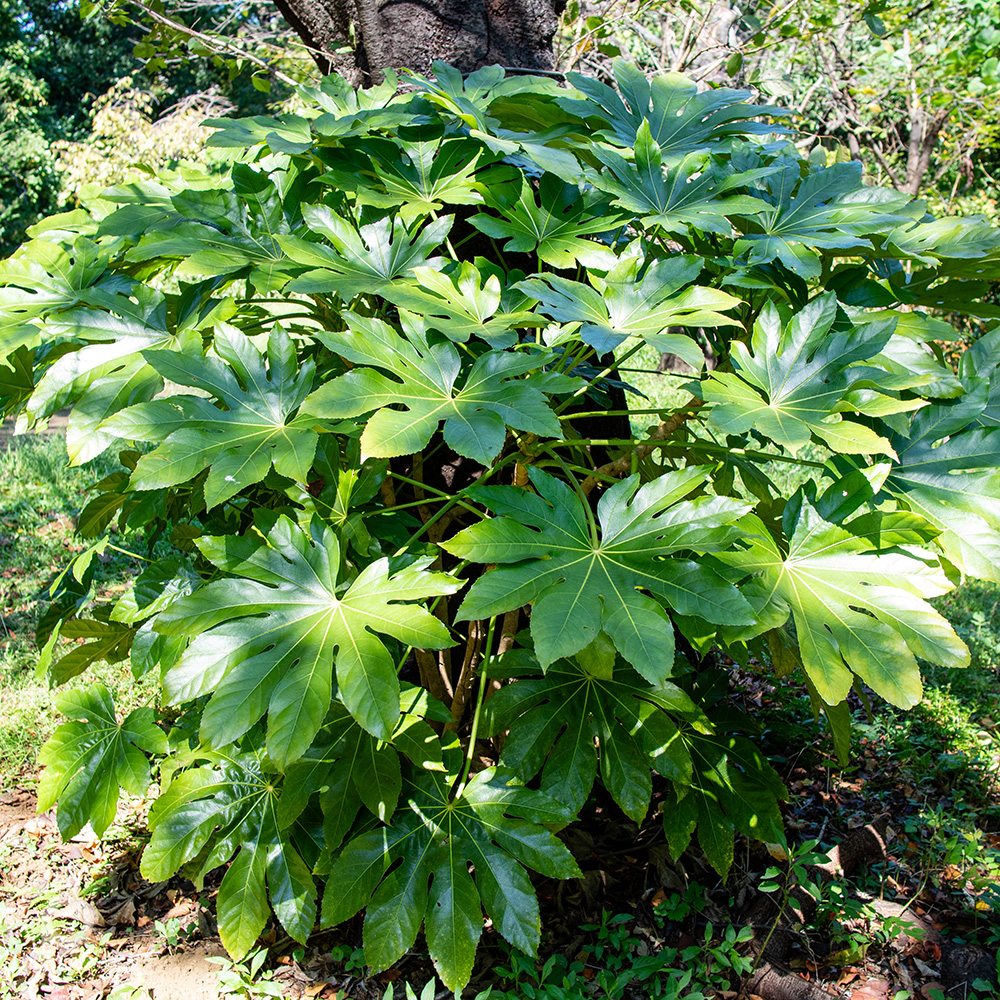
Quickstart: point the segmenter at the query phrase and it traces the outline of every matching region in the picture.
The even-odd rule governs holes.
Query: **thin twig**
[[[679,410],[666,421],[662,422],[650,435],[648,440],[653,443],[645,444],[625,453],[617,459],[598,468],[581,483],[581,489],[586,497],[598,484],[602,478],[619,476],[631,467],[633,456],[640,460],[652,452],[656,447],[656,443],[668,439],[705,404],[700,400],[695,400],[687,406]]]

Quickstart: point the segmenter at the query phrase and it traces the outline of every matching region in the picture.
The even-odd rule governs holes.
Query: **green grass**
[[[57,435],[19,439],[0,456],[0,684],[0,788],[14,779],[31,781],[38,749],[59,722],[52,707],[52,693],[46,681],[35,677],[38,652],[34,634],[39,614],[44,608],[43,591],[47,584],[84,545],[74,533],[75,519],[87,501],[87,490],[96,481],[119,468],[114,456],[104,456],[84,467],[67,468],[63,439]],[[126,663],[102,664],[68,683],[79,687],[97,678],[106,684],[124,709],[130,708],[151,696],[151,683],[135,683]],[[113,586],[135,572],[139,561],[110,550],[98,564],[94,587],[99,590]]]

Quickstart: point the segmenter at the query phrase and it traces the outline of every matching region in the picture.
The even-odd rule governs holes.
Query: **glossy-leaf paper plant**
[[[776,107],[617,64],[615,86],[571,74],[567,81],[450,69],[356,93],[336,77],[302,90],[299,114],[211,122],[226,170],[165,176],[107,190],[40,224],[0,269],[3,406],[29,430],[68,407],[67,452],[78,465],[110,450],[122,466],[95,486],[78,522],[85,549],[52,584],[39,631],[43,667],[60,686],[104,658],[156,677],[156,701],[122,718],[103,686],[75,686],[56,703],[67,718],[43,750],[39,808],[57,807],[62,834],[110,827],[120,792],[155,794],[141,870],[152,880],[224,870],[217,896],[221,939],[235,958],[245,954],[271,919],[296,941],[362,913],[366,962],[383,970],[423,939],[443,983],[458,993],[469,980],[484,922],[527,954],[540,945],[538,881],[580,874],[559,832],[599,803],[643,824],[658,812],[672,853],[698,848],[720,873],[731,865],[736,835],[781,842],[783,786],[754,741],[755,726],[722,703],[728,663],[751,660],[803,680],[846,757],[851,688],[908,708],[921,699],[920,661],[961,668],[970,654],[930,602],[969,575],[1000,580],[1000,313],[981,299],[1000,274],[1000,234],[978,219],[930,219],[922,202],[863,184],[860,164],[799,155]],[[145,558],[125,593],[111,599],[93,585],[95,559],[111,543]],[[953,366],[954,314],[968,316],[982,335]],[[681,360],[656,380],[645,375],[664,353]]]

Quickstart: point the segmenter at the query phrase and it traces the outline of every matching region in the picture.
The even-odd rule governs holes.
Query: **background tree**
[[[624,53],[652,71],[687,72],[712,86],[731,81],[788,104],[804,150],[818,144],[864,163],[871,180],[910,194],[926,193],[933,204],[948,208],[961,193],[971,211],[993,211],[991,168],[1000,135],[997,122],[1000,105],[1000,6],[993,0],[946,0],[940,3],[900,0],[891,4],[878,0],[802,0],[748,4],[724,0],[695,5],[679,0],[608,0],[569,5],[557,45],[557,65],[607,74],[610,58]]]
[[[559,24],[558,16],[564,6],[563,0],[439,0],[430,3],[404,2],[385,3],[378,0],[275,0],[276,5],[306,44],[323,73],[337,70],[355,85],[379,82],[387,68],[405,67],[424,72],[438,58],[466,72],[491,64],[532,69],[552,69],[552,41]]]

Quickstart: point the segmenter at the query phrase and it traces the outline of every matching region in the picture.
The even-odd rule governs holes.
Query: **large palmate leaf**
[[[580,122],[557,105],[556,98],[566,92],[550,78],[526,76],[506,77],[499,66],[486,66],[465,77],[455,68],[439,61],[432,64],[436,80],[414,77],[422,89],[424,97],[444,110],[443,118],[453,115],[468,128],[469,135],[482,141],[493,152],[506,155],[506,161],[530,172],[549,171],[570,184],[580,180],[581,170],[578,160],[565,141]]]
[[[537,253],[539,260],[561,269],[581,264],[592,267],[610,267],[615,258],[606,246],[583,238],[589,235],[612,231],[626,216],[608,211],[608,200],[599,192],[592,190],[581,193],[577,185],[565,182],[551,173],[544,173],[536,189],[524,174],[519,174],[513,185],[488,186],[484,192],[484,201],[499,217],[483,213],[474,216],[468,221],[482,232],[498,240],[506,240],[502,249],[512,253]]]
[[[426,559],[391,575],[385,557],[372,563],[344,590],[340,581],[341,546],[334,532],[314,519],[309,533],[282,515],[268,533],[264,546],[226,536],[196,540],[204,557],[232,576],[212,581],[198,591],[177,601],[157,617],[154,628],[162,634],[194,636],[182,658],[163,675],[163,690],[170,703],[178,704],[211,694],[202,716],[202,737],[219,747],[233,742],[268,712],[267,745],[269,755],[283,767],[300,758],[314,739],[332,702],[334,667],[340,698],[357,721],[377,738],[389,740],[400,718],[398,667],[376,631],[416,648],[442,648],[453,642],[443,624],[424,609],[405,602],[453,592],[460,584],[447,574],[425,572]]]
[[[606,123],[603,135],[620,146],[631,147],[643,122],[648,122],[652,138],[665,154],[678,158],[692,152],[726,148],[735,137],[779,131],[779,127],[751,120],[759,116],[788,114],[782,108],[746,104],[751,92],[718,88],[699,92],[695,82],[677,73],[661,74],[652,80],[636,65],[617,58],[612,67],[619,91],[608,85],[576,73],[568,74],[569,81],[587,97],[583,100],[560,98],[558,104],[580,117],[596,117]]]
[[[937,402],[915,413],[906,434],[896,433],[890,439],[899,456],[884,484],[884,490],[929,519],[943,532],[934,540],[952,562],[969,575],[1000,581],[1000,426],[976,426],[989,412],[990,394],[987,385],[983,384],[953,402]]]
[[[855,328],[838,316],[838,302],[833,292],[815,298],[785,325],[773,304],[767,304],[755,323],[750,352],[742,342],[732,344],[732,360],[736,373],[716,372],[700,386],[703,399],[710,404],[709,423],[726,433],[737,434],[753,429],[795,453],[815,435],[836,452],[893,453],[889,443],[866,426],[847,421],[828,422],[852,385],[874,374],[871,368],[851,365],[879,354],[893,333],[894,322],[871,323]]]
[[[686,784],[691,775],[691,758],[675,724],[678,717],[706,728],[708,724],[689,697],[669,681],[654,687],[640,681],[630,669],[614,662],[613,647],[607,663],[585,666],[562,659],[550,665],[544,677],[528,678],[518,669],[518,682],[502,688],[485,702],[483,720],[486,736],[509,730],[503,745],[502,762],[526,781],[541,771],[541,789],[575,813],[582,807],[593,786],[599,764],[603,783],[624,812],[640,824],[646,816],[652,791],[650,766],[667,777]],[[492,680],[503,676],[503,660],[489,672]]]
[[[153,442],[159,446],[141,457],[130,479],[133,489],[150,490],[188,482],[205,469],[210,469],[204,485],[205,503],[212,508],[263,479],[273,465],[279,473],[301,483],[306,482],[318,439],[311,419],[294,415],[312,386],[314,365],[307,360],[298,371],[295,347],[287,334],[277,327],[270,336],[266,356],[257,350],[246,336],[234,327],[220,326],[214,340],[214,357],[167,351],[146,352],[142,356],[163,378],[207,392],[211,397],[177,395],[132,406],[107,420],[102,428],[126,440]]]
[[[756,577],[740,591],[759,608],[756,633],[783,623],[791,612],[795,625],[802,665],[823,701],[834,706],[847,696],[856,674],[878,694],[897,706],[910,707],[920,700],[922,688],[916,657],[947,666],[963,666],[969,663],[969,652],[950,626],[924,599],[946,593],[953,585],[932,553],[910,545],[920,530],[894,531],[892,515],[876,515],[881,547],[875,548],[858,523],[859,535],[825,520],[804,500],[785,553],[755,515],[743,522],[750,533],[744,550],[721,553],[717,558]],[[738,638],[739,629],[729,633]]]
[[[236,856],[222,880],[217,899],[219,934],[228,952],[238,960],[256,943],[272,908],[283,928],[294,939],[304,943],[313,929],[316,916],[316,888],[311,872],[288,832],[280,830],[276,817],[278,792],[273,776],[263,772],[259,753],[240,751],[224,755],[200,751],[196,756],[209,762],[178,773],[152,805],[148,820],[151,838],[142,855],[141,872],[153,882],[164,881],[182,868],[199,884],[206,874]]]
[[[385,297],[394,304],[420,317],[426,329],[439,331],[454,342],[465,342],[472,336],[477,336],[495,348],[510,347],[517,341],[516,329],[544,325],[545,320],[526,309],[503,309],[500,279],[494,273],[486,277],[471,263],[463,262],[458,270],[447,273],[424,267],[414,268],[412,282],[395,281],[384,290]]]
[[[777,804],[788,796],[783,782],[757,747],[745,738],[681,730],[681,735],[692,763],[690,780],[682,784],[675,781],[673,789],[669,790],[661,811],[667,844],[676,859],[686,850],[696,828],[699,843],[708,861],[720,875],[726,876],[733,861],[734,833],[739,832],[749,838],[779,844],[784,842],[784,822]]]
[[[615,265],[604,280],[593,279],[596,287],[554,275],[524,280],[516,286],[539,301],[541,311],[562,323],[581,323],[580,335],[583,341],[602,353],[612,350],[630,337],[640,337],[660,351],[674,353],[699,370],[704,362],[702,350],[693,339],[684,335],[667,332],[670,326],[691,327],[737,325],[736,321],[719,312],[739,305],[739,300],[718,289],[692,284],[703,268],[703,260],[690,256],[678,255],[670,258],[655,260],[639,275],[643,262],[637,258],[626,258]]]
[[[562,92],[554,80],[530,76],[507,76],[502,68],[495,65],[483,67],[468,75],[442,61],[432,63],[434,78],[430,79],[414,74],[414,81],[420,88],[423,96],[462,121],[474,134],[478,131],[491,134],[499,122],[488,113],[493,101],[515,100],[528,95],[548,94],[555,95]]]
[[[464,138],[442,141],[368,143],[367,150],[374,160],[374,172],[391,201],[399,206],[402,217],[407,220],[436,213],[445,205],[460,205],[480,204],[483,199],[481,185],[474,177],[480,162],[495,159],[481,143]]]
[[[412,275],[416,267],[442,267],[445,262],[443,258],[430,256],[431,252],[443,242],[449,233],[453,220],[451,216],[445,216],[411,230],[398,218],[387,218],[361,227],[359,232],[324,205],[303,206],[303,217],[311,230],[327,239],[332,247],[293,236],[281,236],[277,242],[292,261],[313,269],[289,282],[287,290],[310,294],[337,293],[348,300],[360,293],[382,293],[395,278]]]
[[[279,235],[288,233],[300,220],[299,207],[295,198],[283,203],[281,190],[268,175],[238,163],[231,173],[232,190],[215,187],[182,191],[171,196],[167,208],[154,223],[147,223],[141,227],[142,237],[125,255],[130,262],[155,262],[161,265],[175,261],[174,274],[179,277],[196,276],[248,276],[253,286],[265,291],[285,279],[278,266],[284,256],[278,241]]]
[[[884,189],[864,187],[860,181],[862,168],[860,162],[838,163],[824,169],[811,169],[803,178],[799,160],[793,160],[767,175],[751,192],[768,204],[766,208],[741,224],[743,235],[734,246],[735,253],[744,256],[749,264],[765,263],[777,259],[792,271],[807,279],[820,276],[820,250],[842,256],[872,248],[868,235],[905,220],[908,196]]]
[[[717,623],[753,621],[751,609],[735,588],[695,555],[724,549],[742,532],[734,525],[747,506],[734,500],[706,496],[685,500],[709,478],[704,467],[666,474],[640,488],[638,476],[631,476],[609,489],[597,504],[600,529],[573,489],[533,467],[529,472],[538,495],[510,487],[484,487],[475,491],[474,497],[501,516],[472,525],[442,545],[459,558],[507,565],[488,571],[474,583],[459,611],[459,619],[482,619],[532,602],[531,631],[539,661],[544,669],[558,658],[573,655],[592,642],[603,628],[620,652],[651,684],[661,683],[673,670],[674,630],[662,602],[640,591],[655,595],[677,612]]]
[[[310,398],[304,409],[319,418],[345,418],[376,411],[366,422],[361,441],[364,454],[381,458],[420,452],[443,421],[444,440],[460,454],[488,465],[497,457],[505,441],[507,426],[549,437],[559,436],[559,422],[540,389],[521,376],[540,369],[549,356],[491,351],[478,357],[457,387],[462,365],[458,350],[450,341],[429,342],[414,328],[406,339],[384,321],[348,314],[349,331],[319,334],[324,343],[358,367],[324,384]]]
[[[366,135],[376,130],[393,130],[402,125],[426,120],[421,109],[411,93],[398,94],[398,76],[394,70],[386,70],[382,83],[366,89],[354,89],[342,78],[332,74],[324,78],[318,87],[303,87],[301,92],[315,103],[322,112],[313,122],[321,143],[323,139],[341,140],[345,137]]]
[[[645,226],[658,226],[670,233],[686,233],[690,227],[697,232],[710,232],[728,236],[733,232],[728,216],[734,214],[750,216],[765,208],[765,203],[748,195],[733,192],[750,181],[767,173],[770,168],[736,172],[722,167],[704,153],[690,153],[664,172],[660,148],[652,138],[648,122],[643,121],[635,138],[634,164],[610,148],[595,148],[595,154],[608,170],[592,176],[593,184],[600,190],[616,197],[612,204],[640,215]]]
[[[122,722],[118,721],[113,698],[103,684],[97,683],[84,689],[64,691],[56,695],[56,708],[70,720],[59,726],[40,751],[39,761],[45,768],[38,786],[38,809],[43,812],[57,803],[57,824],[64,840],[73,837],[89,822],[98,836],[102,836],[114,820],[121,790],[137,796],[145,795],[150,783],[150,767],[145,753],[163,753],[167,746],[165,734],[155,725],[153,710],[147,707],[133,710]]]
[[[497,931],[515,947],[532,955],[537,952],[540,934],[539,906],[525,867],[554,878],[570,878],[580,873],[569,851],[549,829],[563,825],[572,817],[564,806],[542,793],[519,787],[510,773],[491,767],[476,774],[456,795],[451,795],[456,775],[425,771],[407,774],[402,792],[409,811],[399,813],[393,824],[362,835],[349,842],[337,858],[327,879],[332,889],[324,895],[322,926],[337,925],[367,906],[364,924],[365,961],[377,971],[389,967],[412,947],[422,923],[434,966],[446,987],[458,994],[469,980],[485,911]],[[385,878],[385,873],[396,861],[401,862]]]

